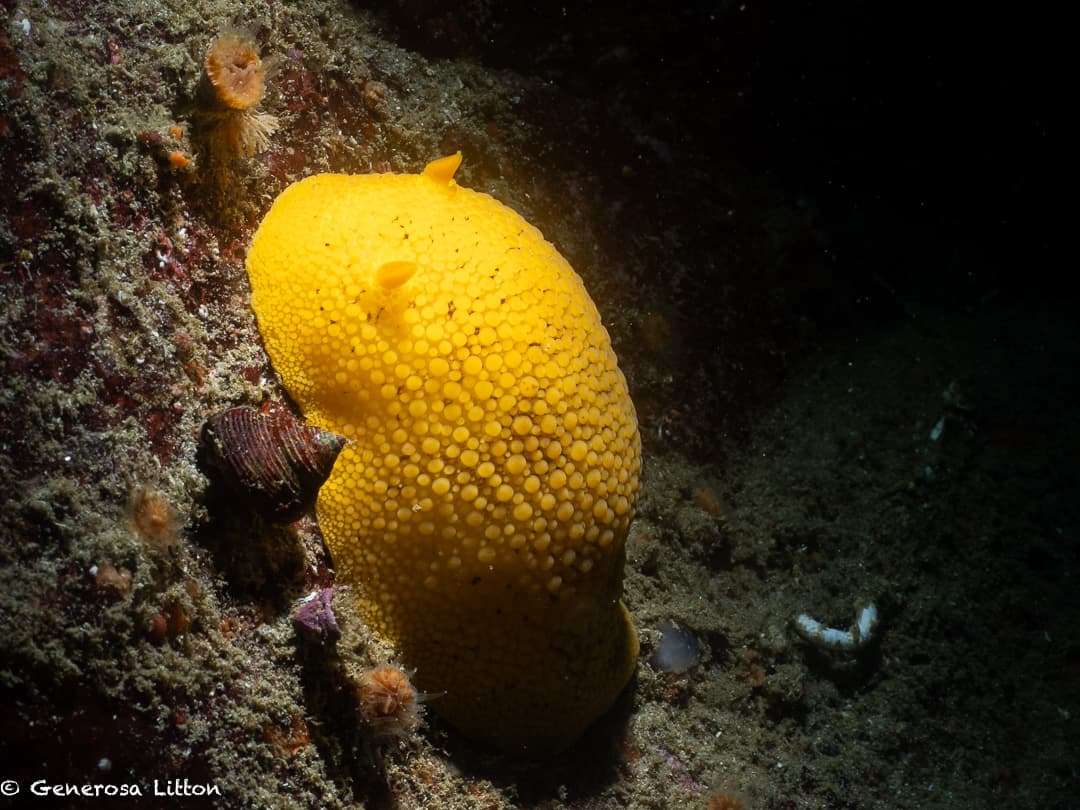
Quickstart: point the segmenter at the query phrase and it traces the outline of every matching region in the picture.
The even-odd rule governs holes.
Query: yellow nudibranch
[[[537,229],[495,199],[455,183],[460,153],[431,162],[421,174],[317,175],[295,183],[278,197],[254,236],[247,262],[254,311],[271,360],[309,422],[349,438],[317,501],[317,516],[341,581],[357,583],[366,620],[394,644],[420,690],[435,695],[429,706],[467,734],[508,750],[557,751],[572,743],[614,700],[632,675],[638,652],[637,636],[621,599],[626,537],[638,490],[641,450],[634,408],[599,313],[573,269]]]

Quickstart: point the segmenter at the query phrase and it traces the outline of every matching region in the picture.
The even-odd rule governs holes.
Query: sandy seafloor
[[[399,3],[379,12],[341,2],[4,2],[0,38],[0,685],[0,780],[15,780],[21,792],[0,807],[65,807],[678,808],[909,808],[1080,808],[1080,640],[1077,627],[1076,333],[1069,296],[1039,275],[1044,237],[1005,275],[994,240],[1014,222],[922,230],[883,205],[828,203],[739,136],[740,100],[755,87],[746,70],[779,54],[679,52],[669,41],[700,24],[690,11],[635,24],[589,4],[569,14],[541,4],[526,25],[511,26],[487,4]],[[378,747],[350,719],[347,675],[392,653],[367,634],[345,596],[335,602],[345,634],[333,655],[301,649],[289,620],[295,601],[334,577],[312,517],[276,530],[210,499],[195,448],[206,416],[234,404],[284,399],[256,331],[242,259],[259,218],[287,183],[317,171],[418,171],[427,160],[461,148],[466,157],[458,181],[493,195],[534,221],[579,271],[605,319],[637,406],[645,451],[644,481],[628,545],[625,597],[643,642],[637,675],[613,711],[568,752],[550,761],[511,758],[472,744],[429,712],[420,732]],[[250,29],[273,67],[263,108],[282,119],[268,152],[212,168],[191,128],[202,55],[214,34],[233,25]],[[856,654],[824,653],[795,636],[791,621],[801,611],[844,629],[869,599],[882,616],[874,641]],[[220,788],[219,798],[35,799],[29,785],[165,784],[177,779]],[[665,618],[693,630],[701,660],[686,673],[657,673],[648,662]],[[767,42],[773,13],[720,4],[699,21]],[[132,523],[132,498],[149,490],[169,502],[176,524],[141,532]],[[868,164],[900,156],[867,142]],[[186,171],[169,167],[172,150],[195,157]],[[711,81],[688,81],[702,64],[712,65]],[[1003,189],[1017,177],[999,164]]]

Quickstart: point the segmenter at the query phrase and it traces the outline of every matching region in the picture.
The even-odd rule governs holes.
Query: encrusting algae
[[[298,182],[282,192],[257,231],[247,261],[254,309],[269,355],[308,421],[349,439],[319,497],[316,514],[342,581],[358,583],[366,621],[393,642],[420,690],[435,695],[430,707],[471,736],[514,751],[549,752],[565,748],[611,705],[634,671],[638,649],[636,634],[621,599],[626,534],[634,510],[642,454],[634,408],[598,311],[572,268],[538,230],[491,197],[454,183],[461,153],[432,162],[420,175],[318,175]]]

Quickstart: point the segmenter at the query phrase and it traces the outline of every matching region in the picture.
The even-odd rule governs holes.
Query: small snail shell
[[[286,410],[280,408],[264,410],[240,405],[212,415],[204,425],[202,435],[205,458],[222,483],[274,523],[289,523],[298,518],[313,505],[319,489],[328,477],[345,442],[343,437],[302,422]]]

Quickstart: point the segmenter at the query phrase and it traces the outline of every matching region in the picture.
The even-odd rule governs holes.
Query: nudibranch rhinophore
[[[637,636],[621,597],[627,531],[634,511],[642,457],[634,407],[599,313],[576,273],[541,233],[506,205],[454,182],[461,153],[431,162],[421,174],[317,175],[293,184],[277,198],[254,237],[247,261],[254,311],[271,360],[309,422],[348,438],[315,509],[341,581],[357,583],[366,620],[393,643],[435,711],[469,735],[513,751],[551,752],[567,747],[614,701],[633,673],[638,651]]]

